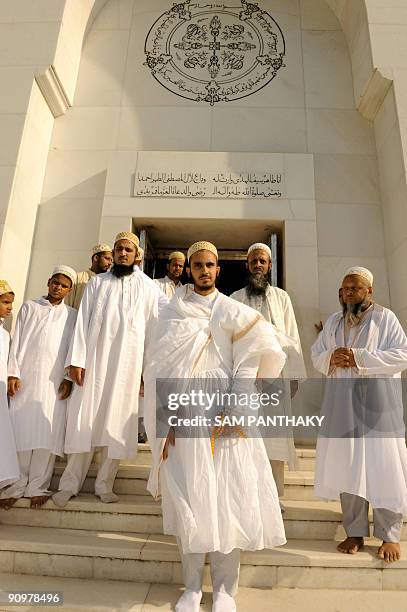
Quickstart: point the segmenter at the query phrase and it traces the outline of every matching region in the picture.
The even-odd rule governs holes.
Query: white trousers
[[[238,588],[240,565],[240,549],[234,549],[229,554],[225,554],[218,552],[212,552],[208,553],[209,557],[213,591],[226,593],[235,598]],[[183,553],[180,540],[177,537],[178,546],[182,564],[183,574],[183,578],[186,589],[197,591],[202,590],[203,575],[206,553]]]
[[[362,537],[369,536],[369,521],[368,517],[369,507],[369,502],[362,497],[347,493],[341,493],[340,498],[343,516],[343,522],[344,528],[348,537]],[[373,521],[374,527],[373,536],[386,542],[398,543],[401,539],[401,533],[403,521],[403,515],[384,508],[373,508]]]
[[[20,475],[19,479],[13,484],[1,493],[0,498],[4,499],[9,498],[33,497],[47,495],[51,495],[49,488],[53,472],[56,456],[46,449],[36,449],[28,451],[22,451],[17,453],[19,463]]]
[[[67,465],[61,477],[59,485],[59,490],[71,492],[74,495],[78,495],[82,487],[92,461],[96,448],[93,448],[89,453],[76,453],[69,455]],[[108,458],[108,447],[102,447],[101,462],[97,475],[95,483],[95,494],[100,495],[112,492],[115,479],[119,468],[120,460],[112,459]]]

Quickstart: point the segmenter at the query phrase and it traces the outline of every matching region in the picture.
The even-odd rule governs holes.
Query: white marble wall
[[[317,205],[317,230],[321,316],[325,316],[336,307],[336,291],[342,273],[349,262],[370,265],[378,278],[379,298],[384,304],[390,303],[384,261],[383,226],[373,125],[363,119],[355,109],[355,97],[348,43],[337,19],[324,0],[262,0],[262,6],[269,9],[283,30],[287,44],[286,68],[282,69],[272,83],[257,94],[245,99],[212,108],[179,98],[158,85],[144,65],[144,38],[152,23],[169,5],[168,0],[109,0],[96,18],[85,42],[72,109],[56,120],[40,209],[31,274],[30,292],[38,286],[37,265],[54,257],[54,247],[58,246],[57,256],[78,267],[87,266],[89,245],[97,238],[109,156],[113,151],[151,150],[248,151],[290,153],[313,153],[315,157],[315,185]],[[43,249],[44,239],[61,215],[63,219],[76,218],[75,229],[66,232],[57,245],[47,242],[47,253]],[[296,291],[304,291],[300,277]]]
[[[245,99],[212,108],[179,98],[159,85],[143,65],[145,35],[152,23],[171,3],[167,0],[109,0],[94,21],[85,41],[72,108],[55,122],[38,219],[29,290],[30,295],[37,292],[43,268],[56,258],[78,267],[87,266],[89,248],[98,237],[109,157],[116,151],[153,150],[247,151],[314,154],[317,222],[318,283],[321,317],[336,309],[337,288],[346,266],[357,263],[371,267],[377,278],[377,298],[386,305],[390,304],[384,246],[383,221],[374,128],[355,111],[355,97],[363,88],[365,74],[370,70],[362,19],[354,19],[352,36],[346,38],[341,25],[324,0],[261,0],[283,29],[287,46],[286,66],[268,87]],[[44,239],[54,231],[57,220],[62,220],[67,229],[58,241]],[[304,286],[299,273],[298,283],[292,289],[300,303]],[[307,245],[298,242],[297,260],[301,262]],[[112,227],[120,227],[120,216],[109,212]],[[104,217],[101,232],[110,225]],[[359,0],[355,0],[355,11],[361,11]],[[129,217],[123,216],[123,223],[129,223]],[[346,1],[340,8],[349,10]]]

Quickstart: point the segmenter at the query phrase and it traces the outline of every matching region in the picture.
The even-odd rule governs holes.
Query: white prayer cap
[[[76,283],[77,275],[75,271],[71,267],[64,265],[57,265],[54,269],[51,275],[51,277],[52,277],[58,274],[61,274],[67,277],[71,280],[72,284],[72,286]]]
[[[271,250],[269,246],[263,243],[253,243],[249,248],[247,254],[248,257],[250,253],[255,250],[261,250],[265,251],[268,255],[271,262],[272,256]]]
[[[207,241],[199,241],[190,246],[189,250],[188,248],[187,256],[188,262],[189,262],[192,255],[199,251],[203,250],[207,250],[213,253],[216,257],[218,260],[218,253],[216,247],[211,243]]]
[[[131,242],[138,248],[139,246],[139,240],[137,236],[133,233],[131,232],[123,231],[123,232],[118,233],[115,239],[115,244],[120,240],[127,240]]]
[[[373,285],[373,274],[367,269],[363,267],[357,266],[356,266],[349,268],[345,273],[344,278],[351,275],[356,275],[360,276],[365,279],[368,283],[370,287]]]
[[[13,293],[14,295],[14,292],[9,284],[6,280],[0,280],[0,297],[5,294],[9,293]]]
[[[170,261],[173,259],[175,259],[180,260],[185,262],[185,255],[181,252],[179,251],[175,251],[169,254],[168,260]]]
[[[97,254],[104,252],[112,252],[112,248],[108,244],[104,243],[101,243],[96,245],[92,248],[91,255],[92,257]]]

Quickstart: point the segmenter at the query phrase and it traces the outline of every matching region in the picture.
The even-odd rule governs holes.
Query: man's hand
[[[348,368],[357,367],[352,349],[343,347],[337,349],[332,353],[331,358],[330,364],[333,366],[343,368]]]
[[[321,320],[318,324],[314,324],[314,326],[317,332],[320,333],[323,329],[323,324]]]
[[[85,373],[85,369],[71,365],[70,367],[69,365],[69,375],[73,382],[79,386],[83,386],[84,382]]]
[[[20,390],[21,386],[21,381],[19,378],[13,377],[8,377],[8,394],[10,397],[14,397],[16,393]]]
[[[299,389],[299,381],[297,380],[291,380],[290,383],[290,393],[291,399],[293,399],[297,393]]]
[[[58,396],[59,400],[65,400],[70,396],[73,384],[71,380],[64,379],[61,383],[58,389]]]
[[[167,436],[166,442],[165,442],[162,454],[163,461],[165,461],[168,457],[169,451],[169,447],[171,446],[175,446],[175,432],[173,428],[170,428],[169,432]]]

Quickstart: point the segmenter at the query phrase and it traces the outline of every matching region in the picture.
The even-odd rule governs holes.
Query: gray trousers
[[[209,552],[210,567],[213,591],[226,593],[232,597],[236,595],[238,588],[240,565],[240,549],[234,549],[229,554],[225,554],[218,552]],[[200,591],[202,588],[204,565],[205,565],[205,553],[183,553],[181,543],[177,537],[179,552],[181,557],[183,573],[183,578],[186,589],[196,591]]]
[[[284,488],[285,462],[278,460],[270,460],[271,467],[272,469],[273,475],[276,485],[279,498],[284,496]]]
[[[349,493],[341,493],[340,498],[343,516],[343,524],[348,537],[362,537],[369,536],[369,522],[368,518],[369,502],[363,498]],[[403,519],[403,515],[384,508],[373,508],[374,537],[387,542],[397,543],[400,542]]]

